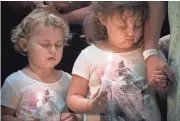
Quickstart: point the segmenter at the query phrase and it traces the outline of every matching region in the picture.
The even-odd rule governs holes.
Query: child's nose
[[[49,53],[52,55],[55,54],[56,50],[56,47],[55,46],[51,46],[49,49]]]
[[[135,29],[134,31],[134,26],[133,25],[129,25],[126,30],[126,33],[129,38],[133,38],[134,37]]]
[[[135,32],[133,27],[129,27],[131,28],[127,28],[127,33],[126,33],[129,38],[133,38],[134,36],[134,34]]]

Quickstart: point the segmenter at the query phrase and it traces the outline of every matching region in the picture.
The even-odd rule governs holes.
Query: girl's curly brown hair
[[[138,11],[139,13],[139,18],[140,16],[143,22],[144,23],[146,19],[148,6],[147,3],[148,2],[140,1],[103,1],[95,1],[91,3],[91,10],[87,20],[87,22],[84,27],[85,32],[86,36],[86,39],[89,44],[95,44],[102,41],[106,40],[108,35],[107,36],[107,31],[105,26],[101,24],[100,20],[99,22],[98,14],[101,13],[103,16],[108,17],[110,16],[111,17],[116,14],[115,13],[115,12],[117,13],[118,11],[119,15],[122,15],[125,9],[127,9],[133,12],[132,16],[134,16]],[[121,16],[120,16],[119,17],[123,20]]]

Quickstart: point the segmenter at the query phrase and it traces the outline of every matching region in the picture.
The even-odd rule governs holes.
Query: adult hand
[[[159,70],[164,72],[167,76],[169,80],[170,83],[172,83],[174,79],[174,73],[173,71],[169,66],[165,60],[158,55],[154,55],[149,57],[148,57],[146,61],[145,61],[147,72],[148,84],[153,85],[157,84],[155,83],[157,82],[153,81],[153,79],[151,75],[153,74],[153,71]]]

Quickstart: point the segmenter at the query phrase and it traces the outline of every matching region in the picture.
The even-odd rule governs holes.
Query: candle
[[[43,94],[39,92],[36,94],[36,98],[39,100],[37,101],[41,101],[43,97]]]
[[[36,103],[36,108],[35,117],[36,119],[40,119],[40,112],[43,105],[42,101],[43,99],[43,94],[40,92],[39,91],[36,95],[36,97],[38,100],[37,105]]]
[[[38,107],[38,109],[42,107],[42,101],[38,101],[36,107],[37,109]]]
[[[109,78],[109,76],[111,72],[111,66],[112,58],[111,53],[109,53],[108,58],[108,64],[105,69],[104,72],[104,74],[105,75],[101,76],[101,83],[100,92],[103,91],[105,91],[106,87],[107,87],[108,83],[112,83],[108,80]]]

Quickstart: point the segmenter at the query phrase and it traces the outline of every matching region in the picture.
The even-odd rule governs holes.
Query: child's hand
[[[168,78],[166,74],[162,71],[154,71],[152,75],[152,79],[156,82],[157,86],[156,84],[156,88],[157,94],[158,92],[160,96],[165,95],[166,95],[167,92],[171,86],[171,83]]]
[[[61,118],[60,116],[60,121],[78,121],[75,115],[76,114],[70,113],[62,113]]]
[[[169,82],[167,75],[162,71],[154,71],[152,75],[152,79],[156,82],[157,86],[165,88],[168,86]]]
[[[90,112],[96,112],[100,113],[101,112],[105,112],[107,105],[107,92],[105,91],[103,91],[99,93],[100,88],[99,90],[98,88],[98,90],[95,94],[91,96],[89,101],[88,106],[90,110]]]
[[[154,71],[152,75],[153,80],[155,81],[157,85],[156,86],[155,88],[154,88],[157,95],[160,100],[163,101],[164,100],[165,101],[167,97],[167,93],[169,89],[171,86],[171,84],[166,74],[162,71]]]

